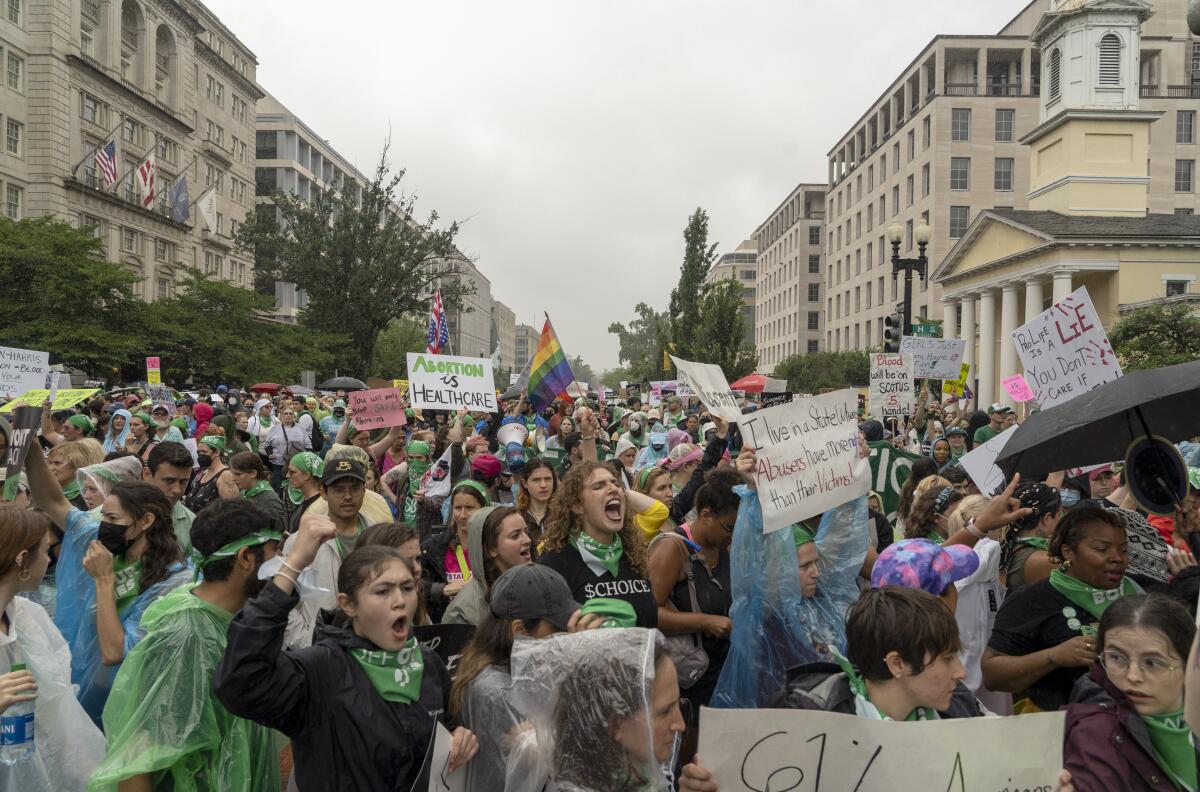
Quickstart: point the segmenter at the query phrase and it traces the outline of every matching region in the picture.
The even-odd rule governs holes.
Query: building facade
[[[757,244],[754,239],[745,240],[732,252],[721,255],[710,269],[705,278],[705,283],[712,284],[731,278],[739,281],[743,290],[743,297],[746,341],[753,344],[755,331],[755,306],[757,275]]]
[[[253,283],[253,261],[234,250],[233,235],[253,204],[254,106],[263,93],[256,83],[256,58],[200,1],[184,0],[7,0],[0,7],[0,127],[5,139],[0,154],[0,196],[5,214],[15,219],[50,215],[90,230],[100,239],[106,257],[137,276],[136,292],[147,301],[171,297],[189,266],[242,287]],[[166,190],[186,177],[192,211],[182,222],[173,221]],[[117,183],[107,187],[93,155],[109,139],[115,142]],[[155,196],[147,203],[135,184],[136,169],[152,153],[156,159]],[[198,200],[211,189],[216,202],[210,226],[197,211]]]
[[[516,351],[516,325],[515,314],[512,309],[498,300],[494,300],[492,304],[492,326],[493,330],[492,347],[493,353],[498,347],[500,352],[500,368],[506,370],[513,369],[515,365]]]
[[[514,370],[520,372],[529,364],[536,350],[539,339],[539,332],[531,326],[519,323],[516,328],[515,345]]]
[[[773,372],[775,366],[790,356],[822,351],[822,311],[824,263],[822,245],[825,211],[825,184],[802,183],[796,187],[755,231],[754,238],[757,248],[756,271],[754,339],[760,370],[765,373]]]
[[[493,303],[490,280],[464,255],[452,259],[452,264],[459,269],[460,274],[446,277],[461,279],[474,287],[474,293],[463,298],[461,307],[457,310],[447,312],[450,340],[450,354],[462,356],[489,358],[494,348],[492,341],[492,307]]]
[[[913,229],[925,222],[933,231],[927,254],[933,271],[983,210],[1029,208],[1030,150],[1019,141],[1039,124],[1039,101],[1044,88],[1042,54],[1030,34],[1054,0],[1034,0],[995,36],[936,36],[829,152],[828,222],[824,242],[827,259],[824,304],[826,345],[833,350],[877,348],[882,345],[884,319],[902,298],[902,284],[892,276],[887,228],[894,224],[902,228],[901,256],[916,255]],[[1138,51],[1125,50],[1131,84],[1145,110],[1163,112],[1149,143],[1147,207],[1153,213],[1194,213],[1198,205],[1195,182],[1197,100],[1200,96],[1200,43],[1188,35],[1185,0],[1159,0],[1143,28]],[[941,286],[917,279],[914,283],[912,316],[961,323],[963,302],[955,303],[953,318],[943,304]]]

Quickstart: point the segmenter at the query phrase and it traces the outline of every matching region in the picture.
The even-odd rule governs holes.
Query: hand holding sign
[[[399,388],[382,388],[349,393],[348,411],[352,417],[354,426],[358,429],[363,430],[406,425],[407,421],[401,392]]]

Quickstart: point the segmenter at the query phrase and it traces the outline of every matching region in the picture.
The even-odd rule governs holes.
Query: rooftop
[[[1010,209],[988,209],[987,213],[1055,239],[1108,237],[1112,238],[1181,237],[1200,238],[1200,215],[1150,214],[1139,217],[1113,216],[1082,216],[1062,214],[1058,212]]]

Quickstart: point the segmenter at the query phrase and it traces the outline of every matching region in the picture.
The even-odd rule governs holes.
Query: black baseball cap
[[[497,619],[545,619],[561,630],[566,630],[571,617],[580,607],[573,597],[565,580],[557,571],[539,564],[527,564],[510,569],[500,576],[493,585],[490,594],[490,612]]]
[[[352,459],[342,459],[326,464],[322,478],[323,486],[327,487],[344,478],[350,478],[365,483],[366,477],[363,466],[358,462]]]

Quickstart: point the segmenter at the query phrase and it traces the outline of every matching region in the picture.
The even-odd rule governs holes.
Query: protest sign
[[[767,718],[762,710],[702,708],[698,751],[722,792],[762,792],[766,790],[854,790],[858,792],[927,792],[934,789],[961,792],[1057,789],[1061,763],[1065,712],[1053,712],[1020,716],[903,722],[863,718],[812,710],[771,709]],[[998,750],[1002,746],[1020,746],[1020,750]],[[997,750],[980,750],[985,745]]]
[[[730,422],[738,422],[741,418],[741,410],[729,387],[727,378],[719,365],[688,361],[672,356],[673,361],[681,377],[696,394],[712,414],[718,415]]]
[[[49,399],[52,403],[56,400],[59,389],[59,383],[63,372],[54,371],[49,374]]]
[[[159,357],[146,357],[147,380],[147,384],[152,386],[161,384],[161,366]]]
[[[146,397],[151,401],[152,405],[163,404],[171,407],[171,412],[174,413],[174,408],[175,402],[174,397],[169,388],[162,385],[148,385],[146,391]]]
[[[17,480],[41,422],[42,408],[33,406],[21,406],[15,410],[8,439],[8,447],[4,470],[5,482],[5,498],[12,501]]]
[[[498,412],[492,365],[489,359],[418,353],[408,353],[407,358],[410,387],[409,396],[413,407],[424,409],[456,410],[462,408],[472,411]]]
[[[442,624],[420,625],[414,628],[414,635],[420,644],[434,651],[440,658],[453,678],[459,662],[476,629],[473,624]]]
[[[426,498],[443,498],[449,495],[451,484],[450,469],[454,444],[450,443],[446,448],[441,457],[422,475],[420,486]]]
[[[1045,409],[1061,404],[1100,385],[1120,377],[1122,370],[1085,286],[1080,288],[1013,332],[1012,336],[1026,374],[1026,379],[1040,408]]]
[[[407,423],[402,393],[399,388],[381,388],[348,393],[349,405],[353,412],[353,423],[358,430],[369,430],[397,426],[403,426]]]
[[[886,441],[870,442],[871,489],[880,496],[883,513],[890,523],[894,524],[899,505],[901,491],[910,474],[913,462],[923,457],[896,448]]]
[[[1033,400],[1035,395],[1022,374],[1018,374],[1002,379],[1002,385],[1007,393],[1018,403],[1024,403]]]
[[[84,401],[100,391],[96,388],[85,388],[83,389],[59,389],[52,403],[51,410],[55,411],[67,409]],[[0,413],[7,413],[22,405],[40,406],[51,393],[47,388],[40,388],[27,392],[15,399],[0,407]]]
[[[429,771],[428,792],[467,792],[467,770],[465,766],[459,767],[450,773],[449,759],[453,736],[441,722],[437,720],[433,741]]]
[[[47,375],[49,371],[48,352],[0,346],[0,397],[14,397],[33,389],[47,388]]]
[[[763,514],[764,532],[769,533],[821,513],[869,491],[870,467],[866,458],[860,458],[856,395],[852,389],[846,389],[764,409],[741,417],[739,424],[745,444],[757,451],[756,487]]]
[[[955,379],[959,374],[965,352],[966,341],[958,339],[945,339],[916,336],[904,336],[901,341],[899,353],[912,355],[914,376],[919,378],[942,379]]]
[[[1018,427],[1013,426],[974,449],[960,458],[958,464],[965,470],[980,492],[985,495],[993,495],[1002,490],[1007,484],[1007,480],[1003,472],[995,465],[995,461]]]
[[[970,364],[963,362],[957,375],[957,379],[943,381],[943,396],[963,397],[970,370]]]
[[[406,379],[392,379],[392,387],[400,389],[402,395],[407,392],[409,385],[409,381]],[[515,380],[515,374],[514,376],[514,382]]]
[[[871,415],[881,420],[911,415],[916,396],[914,386],[912,357],[908,355],[900,354],[873,353],[869,356],[871,360],[869,388]]]
[[[769,394],[763,393],[760,406],[763,408],[775,406],[791,402],[794,397],[792,393],[788,392],[782,393],[773,393]],[[730,419],[731,421],[740,420],[740,410],[738,410],[739,415],[737,419]]]
[[[763,383],[764,385],[762,393],[781,393],[788,391],[788,382],[784,380],[763,376]]]

